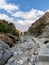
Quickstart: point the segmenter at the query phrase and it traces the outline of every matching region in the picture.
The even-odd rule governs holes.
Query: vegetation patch
[[[42,24],[41,22],[41,24],[34,28],[30,30],[30,33],[34,35],[39,36],[43,31],[46,25],[47,24]]]
[[[44,45],[45,44],[49,43],[49,40],[45,40],[47,41],[44,41]]]
[[[0,33],[10,33],[14,35],[19,36],[19,34],[15,27],[13,23],[6,23],[6,24],[2,22],[0,22]]]

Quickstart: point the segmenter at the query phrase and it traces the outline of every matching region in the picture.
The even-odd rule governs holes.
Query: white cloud
[[[48,10],[45,11],[48,12],[49,12],[49,8]]]
[[[46,12],[38,10],[35,9],[33,9],[28,12],[19,11],[15,13],[13,13],[13,16],[17,18],[18,17],[20,17],[26,20],[19,20],[16,22],[15,23],[15,24],[17,28],[18,29],[24,31],[28,30],[28,29],[31,25],[33,23]]]
[[[21,30],[22,31],[27,31],[28,29],[34,21],[32,20],[23,20],[25,21],[21,20],[13,23],[15,24],[15,25],[17,29]]]
[[[18,11],[18,6],[13,5],[11,4],[7,4],[9,5],[4,5],[3,9],[4,7],[4,11],[5,10],[9,12],[11,12],[17,9]]]
[[[6,0],[0,0],[0,9],[3,9],[10,13],[15,10],[19,10],[19,6],[18,5],[10,4],[7,3]]]
[[[22,25],[21,21],[16,21],[18,22],[14,22],[15,25],[17,29],[23,31],[27,31],[30,25],[31,24],[29,24],[24,21],[22,21],[23,23]],[[20,22],[20,23],[19,24],[19,22]]]
[[[22,20],[16,22],[21,25],[25,25],[25,22]]]
[[[37,13],[37,15],[42,15],[46,12],[39,10],[38,10]]]
[[[4,19],[11,22],[12,21],[15,25],[17,29],[24,31],[28,30],[28,29],[32,23],[44,14],[44,11],[39,10],[35,9],[32,9],[28,12],[24,12],[19,10],[19,5],[18,7],[18,5],[10,4],[12,3],[7,3],[6,0],[0,0],[0,9],[3,9],[8,12],[12,14],[10,15],[13,16],[17,18],[18,17],[20,17],[24,19],[25,20],[18,20],[17,22],[14,20],[15,19],[8,16],[5,14],[0,14],[0,19]],[[15,13],[13,13],[13,11],[15,11],[17,12]],[[17,11],[15,10],[17,10],[19,11]]]
[[[28,12],[25,12],[19,11],[13,14],[14,17],[21,17],[25,19],[32,19],[32,20],[37,18],[37,16],[40,16],[44,14],[44,11],[36,10],[37,9],[33,9]]]
[[[6,14],[0,14],[0,19],[6,20],[10,22],[12,21],[13,23],[13,18],[8,17]]]
[[[35,22],[37,20],[20,20],[16,22],[13,22],[18,30],[25,31],[29,30],[28,29],[31,25],[31,24]]]
[[[0,6],[6,4],[6,0],[0,0]]]

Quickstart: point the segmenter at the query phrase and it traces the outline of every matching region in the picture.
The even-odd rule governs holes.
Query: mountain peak
[[[46,12],[45,15],[49,16],[49,12]]]
[[[48,29],[49,30],[49,12],[46,12],[43,16],[34,22],[29,29],[28,31],[32,34],[37,36],[40,36],[44,32],[44,33],[47,32],[47,30],[45,31],[45,29]],[[48,27],[48,28],[45,27]],[[45,32],[44,31],[45,31]],[[49,32],[48,32],[49,33]],[[47,35],[47,34],[46,35]]]

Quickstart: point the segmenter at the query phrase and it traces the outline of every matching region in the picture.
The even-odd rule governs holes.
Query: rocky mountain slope
[[[19,40],[19,33],[17,29],[15,27],[13,23],[9,23],[8,21],[4,20],[0,20],[0,40],[1,40],[8,44],[10,47]]]
[[[29,27],[28,33],[29,31],[32,35],[37,36],[45,37],[49,37],[49,12],[46,12],[44,15],[32,24],[31,27]]]

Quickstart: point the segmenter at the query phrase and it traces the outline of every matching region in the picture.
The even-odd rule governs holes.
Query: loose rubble
[[[1,64],[1,65],[41,65],[41,63],[44,64],[44,62],[41,61],[40,59],[41,56],[39,55],[40,54],[40,48],[41,50],[44,50],[44,48],[46,47],[49,50],[49,43],[46,44],[44,44],[44,41],[48,39],[42,38],[42,39],[41,38],[39,39],[39,38],[36,38],[32,36],[28,36],[28,35],[21,37],[22,40],[18,42],[18,44],[17,44],[13,47],[12,48],[9,48],[9,46],[8,46],[8,49],[11,49],[9,50],[9,53],[4,55],[9,55],[6,57],[7,59],[6,59],[6,63],[4,62],[5,64]],[[45,45],[45,47],[43,47]],[[10,53],[10,56],[9,56]],[[12,57],[11,54],[12,54]],[[0,56],[1,59],[1,56]],[[4,57],[2,58],[3,59]],[[1,52],[3,52],[1,51]],[[1,53],[0,54],[1,55]],[[5,43],[4,43],[5,44]],[[42,49],[41,48],[42,48]],[[42,53],[42,52],[41,52]],[[42,54],[41,54],[42,55]],[[8,58],[7,57],[8,57]],[[1,62],[1,61],[0,61]],[[3,61],[2,62],[3,62]]]
[[[6,62],[11,56],[11,52],[9,46],[5,43],[1,41],[0,42],[0,65],[4,65]]]
[[[37,60],[38,50],[39,48],[35,42],[34,43],[31,36],[27,37],[29,36],[23,36],[25,37],[21,37],[23,38],[22,43],[20,41],[15,47],[11,48],[11,51],[13,55],[13,57],[11,57],[5,65],[35,65],[36,64],[37,65]],[[25,41],[24,42],[24,40],[25,40]],[[35,41],[35,40],[34,39],[34,41]]]

